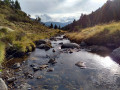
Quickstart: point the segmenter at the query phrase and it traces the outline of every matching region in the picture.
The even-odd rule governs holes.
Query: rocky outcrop
[[[76,48],[80,48],[80,46],[78,44],[74,43],[65,43],[67,44],[63,44],[61,47],[62,49],[67,48],[72,48],[72,49]]]

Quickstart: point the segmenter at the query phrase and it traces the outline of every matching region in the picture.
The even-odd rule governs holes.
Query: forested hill
[[[120,19],[120,0],[108,0],[103,6],[94,12],[92,12],[92,13],[88,15],[82,14],[81,15],[80,19],[78,21],[74,21],[73,23],[68,25],[64,27],[65,30],[76,31],[81,28],[84,28],[93,26],[98,24],[107,23],[114,20],[115,21],[119,21]]]

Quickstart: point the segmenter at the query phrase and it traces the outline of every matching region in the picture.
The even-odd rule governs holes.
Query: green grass
[[[5,55],[5,44],[1,42],[0,43],[0,63],[2,63],[4,59]]]
[[[120,46],[120,22],[112,22],[108,24],[98,25],[97,25],[93,27],[88,28],[81,30],[78,32],[71,33],[67,33],[66,36],[71,39],[71,40],[76,42],[79,43],[82,41],[84,41],[89,44],[92,45],[100,45],[115,44],[117,48],[118,47]]]

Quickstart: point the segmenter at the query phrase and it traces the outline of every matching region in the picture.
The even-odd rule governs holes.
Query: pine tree
[[[16,0],[15,3],[15,9],[21,10],[20,4],[19,4],[18,0]]]
[[[57,25],[55,23],[54,29],[58,29]]]
[[[53,28],[53,24],[51,22],[50,28]]]
[[[59,29],[61,29],[60,25],[59,24]]]
[[[10,5],[10,0],[4,0],[4,2],[6,5]]]

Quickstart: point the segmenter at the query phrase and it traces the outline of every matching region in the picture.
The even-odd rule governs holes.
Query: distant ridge
[[[98,9],[94,12],[92,12],[92,13],[88,15],[82,14],[81,15],[80,19],[78,21],[74,21],[74,22],[64,27],[63,29],[72,31],[76,31],[80,29],[80,28],[84,28],[94,26],[98,24],[107,23],[114,20],[115,21],[119,21],[120,19],[120,0],[108,0],[102,7]]]

